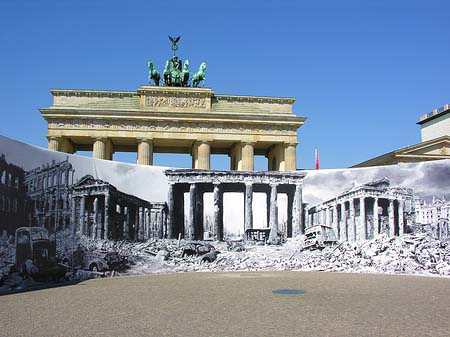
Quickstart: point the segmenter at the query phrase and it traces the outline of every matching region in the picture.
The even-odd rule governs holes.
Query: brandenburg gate
[[[53,97],[53,103],[49,108],[40,109],[43,117],[48,123],[48,149],[70,153],[78,151],[93,151],[93,158],[112,160],[114,152],[137,152],[137,164],[153,165],[153,153],[183,153],[192,155],[192,169],[210,169],[210,154],[226,154],[230,156],[230,170],[254,171],[254,155],[265,155],[268,159],[268,170],[279,171],[296,170],[296,147],[298,142],[297,129],[304,124],[305,118],[294,115],[292,107],[296,99],[288,98],[224,95],[216,94],[212,89],[200,87],[203,79],[207,63],[202,63],[198,72],[189,80],[189,62],[185,59],[184,66],[175,54],[178,40],[171,38],[174,56],[166,62],[163,86],[159,85],[160,75],[154,68],[152,61],[148,61],[149,69],[149,81],[153,81],[155,85],[142,85],[135,91],[69,90],[51,90]]]

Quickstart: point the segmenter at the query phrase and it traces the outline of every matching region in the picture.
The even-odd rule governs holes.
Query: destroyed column
[[[124,211],[125,218],[123,224],[123,235],[124,239],[128,240],[129,238],[129,225],[130,221],[129,212],[129,208],[126,206],[123,207]]]
[[[139,214],[139,206],[136,205],[135,209],[134,224],[134,240],[137,241],[139,240],[139,227],[140,223]]]
[[[341,207],[342,221],[340,231],[341,229],[341,234],[340,239],[343,240],[348,240],[347,229],[347,221],[346,206],[346,202],[343,202]]]
[[[104,223],[103,228],[104,232],[102,233],[103,239],[107,239],[106,240],[110,239],[109,217],[110,197],[110,195],[108,194],[105,195],[104,216]]]
[[[190,201],[189,214],[189,221],[188,225],[189,227],[189,231],[188,235],[189,239],[194,240],[195,238],[195,231],[196,217],[195,219],[196,213],[196,197],[197,195],[196,186],[193,182],[193,184],[190,184],[189,196]]]
[[[80,206],[79,228],[81,236],[82,235],[86,235],[85,220],[85,201],[86,197],[84,196],[81,197]]]
[[[174,238],[173,236],[174,216],[175,211],[174,206],[174,185],[173,183],[169,183],[168,190],[168,207],[167,228],[167,237],[170,239]]]
[[[274,244],[278,243],[277,236],[278,227],[277,204],[277,185],[275,184],[271,184],[270,187],[271,187],[270,196],[270,220],[269,224],[270,230],[270,235],[269,242],[273,244]]]
[[[338,228],[338,220],[339,222],[338,215],[337,204],[334,204],[333,207],[332,225],[332,227],[334,230],[337,237],[339,235]]]
[[[215,183],[214,186],[213,194],[214,210],[214,229],[213,236],[215,240],[222,240],[222,234],[221,236],[223,224],[221,223],[223,222],[222,215],[222,197],[219,183]]]
[[[359,225],[360,234],[359,236],[361,240],[366,240],[367,238],[367,227],[366,220],[365,203],[365,199],[364,197],[360,197],[360,227]]]
[[[379,234],[379,222],[378,203],[378,198],[376,197],[374,198],[373,213],[373,223],[374,221],[373,228],[373,233],[374,237],[378,236]]]
[[[394,230],[395,223],[394,220],[394,201],[393,199],[389,199],[388,217],[389,221],[389,227],[388,232],[389,236],[394,236],[395,231]]]
[[[355,205],[353,197],[349,202],[349,210],[348,229],[348,239],[350,242],[354,242],[355,240]]]
[[[399,201],[398,209],[398,213],[399,231],[399,236],[403,236],[404,232],[404,201]]]
[[[244,209],[245,213],[244,226],[244,232],[248,229],[252,229],[253,227],[253,214],[252,209],[253,191],[253,187],[251,183],[246,183],[245,186],[245,202]]]
[[[139,241],[141,241],[143,240],[144,222],[144,207],[140,206],[139,208],[138,206],[139,217],[138,219],[139,223],[139,227],[137,233],[137,237]]]
[[[162,238],[163,236],[164,218],[164,214],[162,209],[156,213],[157,217],[157,228],[158,238]]]
[[[304,224],[302,224],[302,211],[303,213],[302,204],[302,185],[300,184],[296,184],[295,189],[294,200],[294,204],[292,208],[293,212],[293,235],[296,235],[303,234],[304,230]]]
[[[94,207],[94,219],[93,224],[92,237],[93,239],[97,239],[98,218],[98,198],[97,196],[94,200],[93,209]]]
[[[71,204],[71,218],[70,216],[71,231],[72,237],[75,237],[76,231],[76,198],[74,197],[72,197]]]

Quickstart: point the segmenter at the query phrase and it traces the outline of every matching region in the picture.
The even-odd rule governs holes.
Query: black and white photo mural
[[[205,270],[254,270],[277,269],[302,270],[311,268],[313,259],[335,247],[358,247],[383,240],[403,246],[412,240],[448,240],[450,212],[450,161],[437,161],[368,168],[274,172],[220,171],[171,168],[130,164],[96,159],[46,150],[0,136],[0,293],[30,288],[37,282],[54,282],[112,275]],[[246,254],[250,263],[236,265],[233,255]],[[450,267],[443,257],[441,268],[434,273],[450,275]],[[274,260],[269,263],[266,255],[261,259],[257,249],[269,249]],[[412,267],[404,272],[415,273],[433,271]],[[374,272],[387,271],[368,267],[364,271]],[[420,255],[416,254],[416,264],[421,264]]]

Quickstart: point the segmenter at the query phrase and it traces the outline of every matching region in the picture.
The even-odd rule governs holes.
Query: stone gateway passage
[[[297,129],[304,124],[305,118],[296,116],[291,108],[296,99],[289,98],[219,95],[207,88],[142,86],[135,91],[51,90],[54,105],[40,110],[44,119],[48,122],[48,148],[52,150],[73,153],[77,151],[93,151],[93,158],[112,160],[114,152],[137,152],[137,164],[153,165],[153,153],[183,153],[192,155],[192,168],[210,170],[210,154],[227,154],[230,158],[230,170],[254,171],[254,155],[263,155],[268,158],[268,171],[287,171],[296,169],[296,147],[298,142]]]

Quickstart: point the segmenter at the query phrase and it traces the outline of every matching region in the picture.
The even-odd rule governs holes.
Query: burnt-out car
[[[79,269],[87,269],[93,271],[118,271],[126,269],[128,266],[128,261],[127,257],[123,256],[117,252],[94,251],[90,252],[86,252],[79,246],[75,251],[70,254],[66,254],[62,260],[63,264],[70,268]]]
[[[16,230],[15,237],[15,266],[18,271],[23,271],[25,263],[28,260],[32,261],[35,266],[42,270],[50,265],[55,264],[55,241],[50,241],[47,229],[40,227],[21,227]]]

